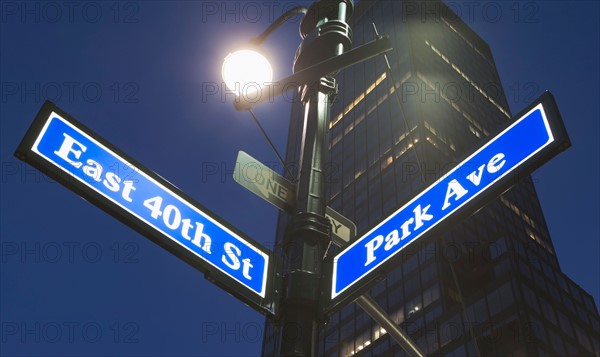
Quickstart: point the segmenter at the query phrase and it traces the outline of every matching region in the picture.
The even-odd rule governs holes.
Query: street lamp
[[[258,46],[281,24],[296,14],[305,13],[300,25],[300,33],[303,40],[296,53],[293,68],[294,74],[278,82],[279,87],[269,93],[276,95],[292,88],[298,89],[304,107],[303,136],[301,141],[300,172],[296,189],[296,201],[293,213],[286,227],[283,241],[284,257],[282,298],[279,303],[280,313],[276,318],[280,328],[280,356],[315,356],[318,352],[318,341],[319,327],[327,321],[322,312],[322,301],[321,296],[324,284],[323,258],[331,240],[331,224],[326,215],[324,162],[327,152],[327,127],[330,117],[330,108],[338,89],[333,75],[342,69],[390,50],[391,46],[389,39],[380,37],[365,45],[352,49],[352,31],[347,22],[353,12],[354,4],[352,0],[317,0],[308,9],[301,7],[295,8],[285,13],[251,43]],[[253,71],[270,73],[263,61],[263,57],[249,52],[239,51],[227,56],[223,68],[223,79],[230,90],[234,90],[251,77]],[[251,102],[245,101],[245,93],[240,91],[234,106],[239,110],[248,110],[266,98]],[[256,63],[257,67],[247,66],[250,62]],[[374,304],[367,304],[378,312]]]
[[[265,100],[266,96],[262,96],[262,89],[267,85],[272,84],[273,76],[273,72],[272,67],[266,56],[262,54],[261,45],[274,31],[286,21],[298,14],[306,14],[308,9],[302,6],[298,6],[287,11],[276,20],[262,33],[258,36],[250,40],[246,46],[227,55],[224,60],[222,68],[222,78],[228,90],[233,91],[236,96],[235,104],[236,110],[247,110],[250,114],[286,171],[286,165],[282,157],[269,137],[258,119],[251,109],[253,105]],[[255,100],[247,100],[250,98],[255,98]]]
[[[337,91],[335,80],[330,76],[331,70],[319,74],[322,78],[303,83],[299,87],[305,110],[300,173],[297,187],[295,211],[286,229],[284,241],[284,288],[281,304],[281,339],[280,354],[284,356],[313,356],[317,354],[319,326],[323,324],[323,316],[319,316],[318,307],[320,299],[322,270],[322,259],[330,241],[330,222],[325,216],[325,192],[323,162],[326,152],[326,137],[330,106]],[[259,45],[279,26],[287,19],[298,13],[308,13],[301,23],[301,35],[305,40],[297,51],[293,71],[297,72],[323,60],[340,55],[351,46],[350,29],[346,22],[352,11],[353,4],[351,0],[316,1],[310,9],[298,7],[289,11],[252,42]],[[271,80],[272,71],[265,57],[254,51],[240,50],[227,56],[222,69],[223,80],[229,89],[236,92],[236,101],[245,98],[244,86],[251,82],[260,84]],[[346,31],[335,33],[333,29]]]
[[[272,67],[266,57],[263,55],[260,47],[269,36],[288,19],[292,18],[298,14],[306,14],[308,8],[301,6],[297,6],[287,11],[276,20],[262,33],[258,36],[250,40],[248,44],[241,49],[235,51],[226,56],[222,68],[222,74],[223,80],[228,89],[235,92],[238,97],[242,95],[242,90],[245,86],[255,84],[264,86],[272,81],[273,73]]]
[[[281,304],[281,339],[280,354],[284,356],[313,356],[317,354],[319,326],[323,324],[325,318],[318,313],[321,294],[322,260],[331,239],[331,225],[325,214],[325,176],[323,169],[327,150],[326,139],[331,104],[337,93],[337,85],[332,75],[340,67],[323,71],[313,78],[301,78],[303,83],[297,83],[305,111],[299,176],[296,195],[297,199],[294,212],[286,228],[283,245],[284,251],[284,288]],[[347,22],[353,10],[353,0],[322,0],[314,3],[309,9],[297,8],[287,12],[260,36],[253,40],[254,44],[263,42],[269,34],[294,14],[305,13],[299,29],[304,40],[298,49],[294,63],[294,72],[297,73],[321,62],[341,55],[351,49],[351,31]],[[248,62],[240,59],[251,54],[243,51],[235,56],[227,56],[223,69],[224,80],[230,91],[237,86],[255,69],[245,69]],[[238,99],[243,99],[245,93],[240,93]],[[234,73],[240,75],[240,79],[233,77]],[[256,62],[264,65],[261,59]],[[253,59],[260,58],[252,54]]]

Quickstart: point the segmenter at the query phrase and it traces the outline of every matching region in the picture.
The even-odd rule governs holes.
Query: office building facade
[[[491,136],[510,123],[511,115],[489,46],[440,1],[415,2],[362,0],[356,6],[351,20],[355,46],[374,40],[373,22],[381,34],[389,35],[395,48],[389,54],[392,75],[387,74],[384,58],[373,59],[340,72],[336,76],[340,92],[334,104],[329,126],[328,205],[356,223],[360,235],[389,215],[479,147]],[[514,187],[442,236],[425,238],[400,252],[399,265],[368,292],[428,356],[531,356],[535,355],[592,356],[600,354],[600,322],[596,305],[592,297],[562,273],[531,177],[516,181]],[[355,304],[351,303],[332,316],[320,336],[320,356],[404,356],[402,349]],[[293,103],[286,158],[290,162],[298,162],[303,112],[301,103]],[[275,355],[280,345],[276,328],[266,323],[263,356]],[[277,240],[281,241],[287,218],[281,215]]]

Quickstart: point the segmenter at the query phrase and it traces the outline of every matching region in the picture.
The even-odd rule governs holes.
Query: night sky
[[[0,354],[8,356],[168,356],[258,355],[261,347],[263,317],[204,279],[204,275],[68,190],[12,156],[44,100],[49,99],[117,147],[169,181],[264,246],[272,248],[278,210],[238,185],[231,176],[239,149],[281,170],[273,153],[248,114],[234,111],[230,98],[212,89],[221,87],[221,67],[223,56],[265,28],[287,8],[311,1],[253,2],[147,1],[36,2],[2,1],[0,6],[1,139]],[[513,113],[518,112],[547,89],[554,94],[574,146],[539,169],[533,176],[562,270],[600,302],[599,187],[599,42],[599,3],[591,1],[552,1],[540,2],[505,1],[499,2],[447,2],[491,47]],[[290,74],[292,59],[299,42],[297,19],[283,26],[263,46],[273,62],[276,80]],[[291,104],[281,97],[273,103],[258,106],[255,111],[279,150],[284,152]]]

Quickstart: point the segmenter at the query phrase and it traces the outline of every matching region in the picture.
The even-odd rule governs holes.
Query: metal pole
[[[382,309],[371,297],[365,294],[358,297],[355,301],[368,315],[385,329],[404,350],[410,357],[425,357],[425,355],[419,348],[398,326]]]
[[[330,241],[331,224],[325,216],[326,203],[325,196],[325,176],[323,170],[323,162],[327,154],[327,127],[330,117],[330,108],[337,91],[334,77],[323,77],[302,87],[301,92],[305,110],[300,163],[300,175],[297,187],[295,213],[287,225],[284,237],[284,283],[285,289],[281,305],[281,338],[280,355],[284,356],[305,357],[317,355],[319,329],[324,323],[319,315],[320,288],[322,275],[322,260]],[[294,64],[294,72],[298,72],[319,62],[339,56],[351,47],[351,31],[347,22],[354,4],[351,0],[321,0],[314,2],[303,19],[300,30],[304,40],[298,49]]]
[[[330,240],[330,225],[328,219],[324,217],[325,211],[325,191],[323,161],[327,152],[325,136],[329,119],[330,105],[336,92],[335,81],[331,78],[324,78],[317,83],[304,88],[303,97],[305,109],[300,178],[298,185],[296,213],[288,224],[285,237],[286,268],[286,292],[282,305],[281,356],[316,356],[318,352],[318,337],[319,327],[323,322],[318,317],[317,307],[320,296],[319,281],[322,274],[322,259]]]
[[[411,356],[417,357],[426,356],[411,339],[406,335],[383,309],[366,293],[354,300],[369,316],[389,333],[392,338]],[[333,239],[332,243],[341,248],[341,245]]]

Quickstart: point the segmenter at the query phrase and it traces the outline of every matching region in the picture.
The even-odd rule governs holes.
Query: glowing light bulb
[[[268,60],[263,55],[256,51],[246,49],[239,50],[229,54],[225,59],[222,68],[222,74],[223,80],[228,89],[235,92],[237,96],[249,91],[251,92],[263,87],[273,79],[273,70]]]

